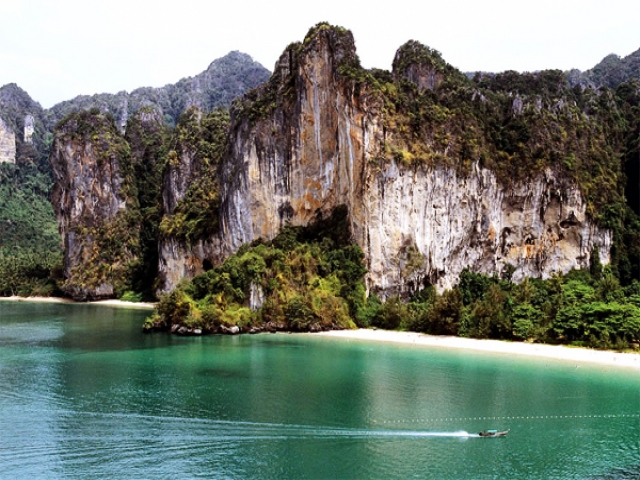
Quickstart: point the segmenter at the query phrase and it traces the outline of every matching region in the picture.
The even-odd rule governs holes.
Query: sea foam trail
[[[356,430],[352,431],[344,430],[340,430],[336,436],[351,436],[374,437],[453,437],[464,438],[478,436],[477,434],[470,433],[466,431],[445,432],[435,431],[413,431],[391,430]]]
[[[178,422],[182,424],[191,423],[191,429],[206,425],[208,435],[218,433],[248,439],[264,438],[325,437],[335,438],[340,437],[388,437],[455,437],[460,438],[477,437],[478,433],[470,433],[464,430],[454,431],[389,430],[345,428],[294,424],[221,420],[197,418],[169,417],[146,415],[112,414],[106,414],[107,418],[117,416],[164,422]],[[105,414],[97,414],[102,417]]]
[[[74,410],[60,409],[60,414],[65,418],[83,418],[82,427],[75,431],[75,435],[82,439],[92,438],[96,429],[111,429],[117,424],[117,432],[112,432],[119,437],[133,438],[150,429],[159,428],[168,431],[179,432],[184,436],[188,436],[192,441],[201,438],[216,439],[220,441],[251,441],[268,439],[321,438],[412,438],[439,437],[462,438],[477,437],[478,433],[470,433],[464,430],[454,431],[435,431],[387,429],[368,429],[261,422],[239,421],[198,418],[107,412],[81,412]]]

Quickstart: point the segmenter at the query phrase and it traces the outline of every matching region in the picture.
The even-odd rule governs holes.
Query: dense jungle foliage
[[[57,223],[49,198],[51,184],[49,176],[41,172],[32,164],[0,164],[0,231],[0,296],[21,295],[46,295],[60,294],[55,281],[61,277],[62,256],[60,250],[60,240]]]
[[[93,207],[93,214],[89,208],[83,209],[81,218],[74,218],[67,226],[68,232],[73,234],[74,254],[79,256],[74,265],[68,272],[61,289],[77,298],[82,298],[83,292],[106,283],[112,285],[118,297],[131,288],[132,279],[140,252],[140,227],[142,220],[139,207],[137,181],[130,146],[118,128],[114,119],[110,114],[103,115],[95,108],[90,110],[73,113],[60,122],[56,128],[56,142],[60,145],[84,146],[91,145],[90,150],[95,157],[89,160],[96,162],[98,175],[94,178],[94,188],[104,182],[108,184],[117,181],[119,187],[118,198],[125,206],[109,216],[99,205]],[[52,194],[54,205],[64,209],[60,202],[65,202],[64,191],[70,188],[75,178],[69,178],[65,172],[60,184],[56,184]],[[58,158],[58,169],[66,170],[66,158]],[[88,193],[81,190],[79,197]],[[121,181],[114,180],[115,176],[121,177]],[[87,161],[86,156],[80,161]]]
[[[16,133],[16,164],[0,164],[0,296],[21,295],[60,295],[57,282],[61,277],[62,258],[57,223],[49,198],[52,183],[51,168],[48,162],[48,152],[53,136],[44,128],[41,106],[33,101],[26,92],[13,83],[0,87],[0,118]],[[34,132],[29,143],[24,142],[23,132],[26,112],[34,117]]]
[[[363,254],[359,247],[350,243],[346,208],[340,206],[326,219],[318,218],[313,224],[306,227],[285,227],[279,235],[269,242],[257,241],[242,248],[221,265],[180,285],[172,292],[161,299],[156,313],[146,321],[145,329],[168,329],[176,325],[190,330],[199,329],[205,332],[218,332],[236,326],[243,331],[276,330],[288,330],[303,331],[355,327],[354,318],[367,323],[367,303],[363,278],[366,271],[363,265]]]
[[[197,109],[188,109],[182,116],[172,135],[165,164],[165,178],[185,176],[193,179],[182,198],[174,205],[165,205],[165,213],[160,224],[160,231],[163,235],[176,237],[194,243],[209,236],[218,230],[219,207],[220,201],[219,168],[225,150],[229,124],[229,114],[227,110],[218,108],[205,115]],[[191,172],[181,172],[179,159],[183,156],[191,158],[190,164]]]
[[[439,294],[430,286],[406,304],[395,297],[379,306],[379,313],[373,317],[371,325],[392,329],[403,329],[441,335],[456,335],[465,337],[503,339],[547,343],[565,343],[578,346],[623,349],[640,347],[640,284],[636,281],[623,288],[615,275],[594,261],[591,270],[577,270],[564,275],[556,275],[549,280],[527,279],[519,284],[513,284],[507,276],[501,279],[464,270],[457,287]]]

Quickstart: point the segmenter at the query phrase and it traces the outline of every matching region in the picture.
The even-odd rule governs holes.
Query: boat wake
[[[464,430],[452,431],[434,431],[391,429],[361,429],[277,423],[215,420],[195,419],[173,418],[182,425],[190,424],[190,428],[206,428],[208,435],[219,435],[225,437],[234,437],[246,440],[251,439],[272,438],[270,439],[313,438],[405,438],[439,437],[460,438],[478,437],[478,433],[470,433]],[[164,423],[169,419],[166,417],[161,417]]]
[[[412,431],[390,430],[376,431],[378,430],[367,431],[366,436],[370,436],[375,437],[375,436],[386,437],[452,437],[465,438],[478,436],[478,433],[471,433],[464,431],[447,432],[421,431]]]
[[[166,432],[173,432],[179,436],[189,437],[193,441],[199,438],[220,441],[245,441],[301,439],[353,439],[378,438],[382,439],[403,438],[463,438],[478,437],[478,433],[470,433],[464,430],[452,431],[436,431],[389,429],[367,429],[321,426],[279,423],[220,420],[197,418],[131,414],[125,413],[92,413],[61,409],[61,415],[76,419],[84,416],[82,424],[90,432],[96,429],[117,426],[118,433],[128,438],[134,438],[154,428],[160,428]]]

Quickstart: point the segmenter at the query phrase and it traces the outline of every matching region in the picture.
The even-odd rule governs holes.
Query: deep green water
[[[541,360],[322,338],[307,335],[267,334],[257,336],[182,338],[162,334],[142,335],[140,326],[147,312],[82,305],[0,303],[0,479],[103,478],[231,478],[323,478],[386,479],[391,478],[476,479],[480,478],[571,479],[640,479],[640,373]],[[507,438],[484,439],[474,435],[483,428],[512,429]]]

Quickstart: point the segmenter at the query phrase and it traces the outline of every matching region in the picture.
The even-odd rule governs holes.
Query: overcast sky
[[[221,2],[214,0],[0,0],[0,84],[17,83],[45,108],[78,95],[131,90],[143,86],[159,87],[202,72],[214,60],[233,50],[245,52],[271,70],[279,55],[290,42],[302,40],[310,27],[323,20],[345,27],[353,32],[363,66],[389,69],[396,49],[409,39],[417,40],[441,52],[446,61],[463,71],[532,71],[550,68],[587,70],[611,53],[625,56],[640,48],[640,3],[636,0],[539,0],[535,1],[471,0],[391,0],[376,2],[341,0],[322,0],[311,2],[284,0],[240,0]]]

